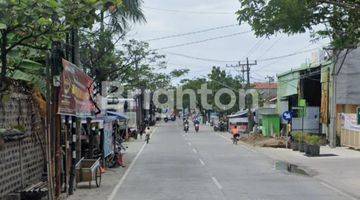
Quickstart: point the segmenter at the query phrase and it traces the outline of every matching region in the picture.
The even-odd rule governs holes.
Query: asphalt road
[[[279,200],[311,199],[324,200],[334,200],[349,199],[349,197],[337,190],[311,177],[289,174],[275,169],[274,161],[264,155],[242,145],[233,145],[226,139],[204,127],[200,127],[200,132],[195,134],[191,126],[189,134],[185,135],[179,122],[162,123],[152,136],[149,144],[144,146],[133,163],[115,188],[112,194],[108,199],[119,200],[187,200],[260,200],[274,199]]]

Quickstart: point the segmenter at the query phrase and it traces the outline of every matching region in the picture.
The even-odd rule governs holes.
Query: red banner
[[[93,80],[74,64],[64,59],[62,61],[63,67],[63,71],[61,75],[61,86],[59,96],[59,101],[58,114],[64,115],[68,115],[80,117],[91,116],[96,108],[90,99],[90,95],[93,93],[93,85],[92,87]]]

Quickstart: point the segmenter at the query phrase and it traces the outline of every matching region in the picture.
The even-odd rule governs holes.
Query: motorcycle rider
[[[184,130],[186,133],[189,129],[189,123],[187,119],[185,119],[184,124]]]
[[[194,121],[195,131],[198,132],[199,130],[199,125],[200,123],[198,119],[195,119]]]
[[[234,126],[231,130],[231,132],[233,136],[233,143],[236,144],[237,144],[238,139],[240,135],[239,136],[239,131],[237,126]]]

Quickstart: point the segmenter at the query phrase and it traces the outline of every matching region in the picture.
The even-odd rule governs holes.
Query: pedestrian
[[[144,132],[144,130],[141,130],[139,134],[140,134],[140,138],[142,141],[142,136]]]
[[[149,143],[150,137],[150,127],[147,127],[145,130],[146,138],[146,142]]]

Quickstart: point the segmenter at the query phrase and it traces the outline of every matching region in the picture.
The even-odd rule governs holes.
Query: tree
[[[242,79],[238,76],[233,77],[225,72],[227,71],[221,69],[220,67],[216,67],[214,66],[210,74],[208,74],[209,82],[209,89],[211,89],[215,93],[219,90],[223,88],[226,88],[231,90],[235,93],[238,98],[238,93],[241,88],[241,83]],[[229,113],[231,113],[237,111],[238,111],[239,105],[239,101],[237,97],[236,101],[235,106],[224,112]],[[226,104],[230,102],[232,98],[228,95],[223,95],[220,100],[222,104]],[[222,111],[223,108],[219,108],[212,99],[211,102],[214,108],[214,110],[218,111]]]
[[[141,9],[141,0],[123,0],[121,5],[116,5],[109,3],[102,9],[100,11],[99,20],[96,24],[97,29],[85,29],[80,32],[81,43],[80,48],[82,63],[89,71],[90,75],[96,79],[95,82],[97,86],[100,86],[102,81],[106,81],[108,78],[106,73],[120,66],[122,61],[119,57],[120,52],[116,50],[116,45],[120,42],[122,42],[128,28],[128,24],[131,22],[133,23],[146,21]]]
[[[190,79],[184,79],[181,81],[183,89],[190,89],[196,91],[201,90],[201,85],[206,84],[208,89],[212,90],[212,95],[208,99],[208,103],[213,107],[213,111],[223,112],[223,108],[219,108],[215,103],[214,98],[216,92],[223,88],[226,88],[232,90],[238,98],[238,92],[241,87],[241,78],[237,76],[232,76],[226,73],[227,72],[219,67],[215,67],[215,65],[212,69],[211,73],[208,74],[206,78],[197,78],[189,80]],[[205,108],[201,104],[201,94],[196,94],[197,107],[203,112]],[[235,106],[224,112],[227,113],[231,113],[237,111],[239,107],[238,104],[239,101],[237,97]],[[230,96],[226,95],[222,95],[220,99],[221,103],[225,104],[230,102]],[[190,100],[188,96],[183,96],[183,107],[185,108],[190,106]]]
[[[308,30],[314,32],[314,37],[330,37],[332,40],[332,47],[340,50],[355,47],[360,41],[360,7],[359,0],[301,0],[240,0],[241,4],[241,8],[237,12],[239,22],[242,23],[246,22],[249,23],[257,36],[267,36],[282,32],[290,34],[303,33]]]
[[[41,63],[45,63],[45,52],[50,49],[53,41],[59,41],[64,40],[66,31],[67,32],[74,28],[85,27],[92,27],[96,18],[96,9],[103,6],[102,1],[85,1],[79,2],[71,0],[55,1],[57,0],[37,0],[39,1],[25,0],[18,1],[10,0],[0,1],[0,27],[1,39],[0,43],[1,61],[1,79],[4,79],[7,74],[8,70],[14,71],[23,61],[23,59],[28,58],[30,53],[30,57],[40,58]]]

